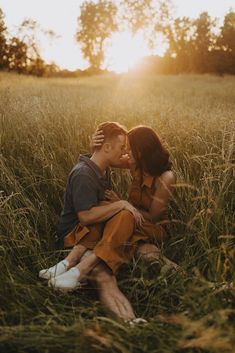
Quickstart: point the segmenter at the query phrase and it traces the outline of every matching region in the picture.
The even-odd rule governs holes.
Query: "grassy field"
[[[235,77],[191,76],[163,76],[139,78],[125,75],[76,79],[40,79],[0,73],[1,192],[0,197],[0,252],[1,256],[0,287],[0,351],[16,353],[34,352],[47,353],[56,352],[67,353],[80,352],[187,353],[212,352],[235,353],[235,287],[234,181]],[[150,265],[135,259],[118,273],[118,280],[121,288],[133,305],[137,315],[149,320],[146,325],[133,327],[115,321],[107,317],[100,304],[95,290],[89,287],[68,295],[56,293],[38,279],[38,270],[53,264],[62,256],[61,251],[55,249],[55,229],[61,209],[67,175],[81,152],[89,151],[89,138],[98,123],[107,120],[118,121],[130,128],[139,124],[147,124],[155,129],[169,149],[177,179],[177,184],[170,210],[172,220],[171,239],[164,247],[163,252],[182,266],[188,273],[184,276],[156,263]],[[116,190],[125,198],[130,177],[128,172],[115,171],[113,177]]]

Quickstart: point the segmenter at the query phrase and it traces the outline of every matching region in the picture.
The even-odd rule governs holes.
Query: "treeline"
[[[39,49],[36,38],[36,34],[40,29],[38,23],[29,19],[27,19],[19,26],[18,31],[18,35],[12,36],[8,33],[7,28],[5,24],[3,11],[0,8],[0,70],[9,71],[13,71],[19,73],[34,75],[39,76],[49,76],[54,74],[58,72],[59,68],[54,64],[46,64],[42,57],[41,57]],[[51,31],[47,31],[46,35],[53,37],[54,33]]]
[[[169,45],[164,57],[160,57],[154,56],[143,59],[138,68],[145,72],[166,73],[188,73],[192,72],[199,73],[235,74],[235,12],[231,11],[224,16],[223,24],[220,28],[216,27],[216,21],[210,18],[209,14],[204,12],[195,20],[184,17],[175,19],[172,25],[165,29],[165,35]]]
[[[235,12],[231,10],[225,15],[222,25],[218,26],[218,19],[211,18],[207,12],[201,13],[198,18],[192,19],[187,17],[175,18],[173,12],[173,6],[170,0],[117,0],[113,1],[107,0],[99,0],[95,2],[89,0],[83,2],[80,8],[80,14],[78,18],[78,26],[76,37],[84,57],[90,64],[90,68],[84,71],[79,70],[72,72],[65,70],[61,71],[55,64],[46,64],[40,54],[36,39],[36,33],[40,30],[39,26],[35,21],[25,20],[19,29],[18,36],[10,36],[7,31],[3,13],[0,8],[0,70],[15,71],[19,73],[30,74],[40,76],[77,76],[105,72],[104,67],[106,44],[115,32],[128,30],[134,35],[141,31],[145,35],[147,43],[153,51],[161,45],[158,38],[162,38],[167,44],[167,49],[163,57],[153,56],[145,58],[134,69],[139,71],[151,73],[177,73],[186,72],[202,73],[235,74]],[[53,41],[55,35],[52,31],[46,31]]]
[[[105,53],[105,44],[115,31],[127,29],[135,34],[142,30],[145,35],[150,48],[157,49],[161,37],[169,45],[163,57],[154,56],[143,59],[141,63],[136,69],[153,73],[179,73],[184,72],[230,74],[235,74],[235,12],[231,10],[226,14],[220,27],[218,25],[218,19],[214,19],[206,12],[201,13],[198,18],[192,19],[187,17],[175,18],[172,10],[173,6],[170,0],[119,0],[119,6],[116,5],[117,1],[98,0],[98,2],[86,1],[81,5],[81,14],[78,20],[79,27],[77,34],[77,39],[80,43],[84,56],[90,63],[91,67],[95,70],[100,69],[104,61]]]

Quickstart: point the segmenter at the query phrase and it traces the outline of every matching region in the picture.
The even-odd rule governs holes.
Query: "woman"
[[[129,193],[129,200],[132,204],[142,215],[142,222],[137,226],[133,217],[127,210],[124,219],[126,223],[125,231],[120,233],[120,237],[110,239],[110,232],[104,233],[101,240],[97,244],[93,252],[87,258],[82,260],[77,267],[67,268],[68,264],[65,260],[47,270],[40,271],[40,277],[47,278],[54,272],[54,274],[48,283],[56,288],[64,289],[63,288],[75,289],[83,278],[82,274],[88,274],[101,258],[115,274],[121,264],[129,261],[138,245],[141,253],[145,253],[148,258],[160,258],[160,252],[157,246],[146,244],[148,242],[160,244],[169,237],[167,229],[168,220],[167,213],[167,207],[175,180],[174,174],[170,169],[169,154],[162,145],[157,135],[150,127],[140,126],[133,129],[128,133],[129,147],[127,156],[120,161],[119,168],[130,168],[133,178]],[[97,132],[93,138],[94,146],[101,146],[104,138],[101,132]],[[110,202],[117,201],[117,195],[111,191],[106,191],[106,200]],[[118,214],[110,219],[110,230],[117,225]],[[164,257],[165,262],[175,267],[178,266]]]
[[[138,251],[148,259],[156,259],[160,257],[160,249],[153,244],[149,244],[150,241],[159,244],[164,241],[169,237],[169,222],[167,208],[172,195],[172,191],[176,180],[175,176],[171,169],[171,164],[169,160],[169,154],[162,144],[154,130],[146,126],[139,126],[132,129],[128,132],[128,138],[129,146],[127,155],[123,159],[120,164],[120,168],[129,168],[132,176],[132,183],[129,189],[129,202],[141,212],[145,220],[142,224],[142,229],[137,229],[132,238],[132,245],[138,243]],[[98,131],[93,138],[94,145],[97,146],[103,141],[102,131]],[[117,195],[112,191],[107,191],[106,196],[107,200],[114,201],[118,199]],[[180,267],[165,257],[161,256],[162,260],[167,264],[177,269]]]

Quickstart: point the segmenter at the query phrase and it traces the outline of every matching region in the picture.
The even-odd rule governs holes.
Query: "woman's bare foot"
[[[180,272],[185,273],[184,269],[180,266],[171,260],[161,254],[161,250],[154,244],[146,243],[144,243],[139,245],[138,250],[137,250],[139,255],[144,259],[150,262],[153,261],[158,261],[164,265],[166,265],[172,268],[176,271]]]

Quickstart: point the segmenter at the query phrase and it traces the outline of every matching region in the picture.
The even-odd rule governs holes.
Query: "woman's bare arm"
[[[167,208],[172,195],[173,187],[174,186],[176,182],[176,178],[172,171],[165,171],[156,181],[156,185],[155,183],[156,188],[155,191],[149,212],[153,222],[157,222],[167,211]]]

